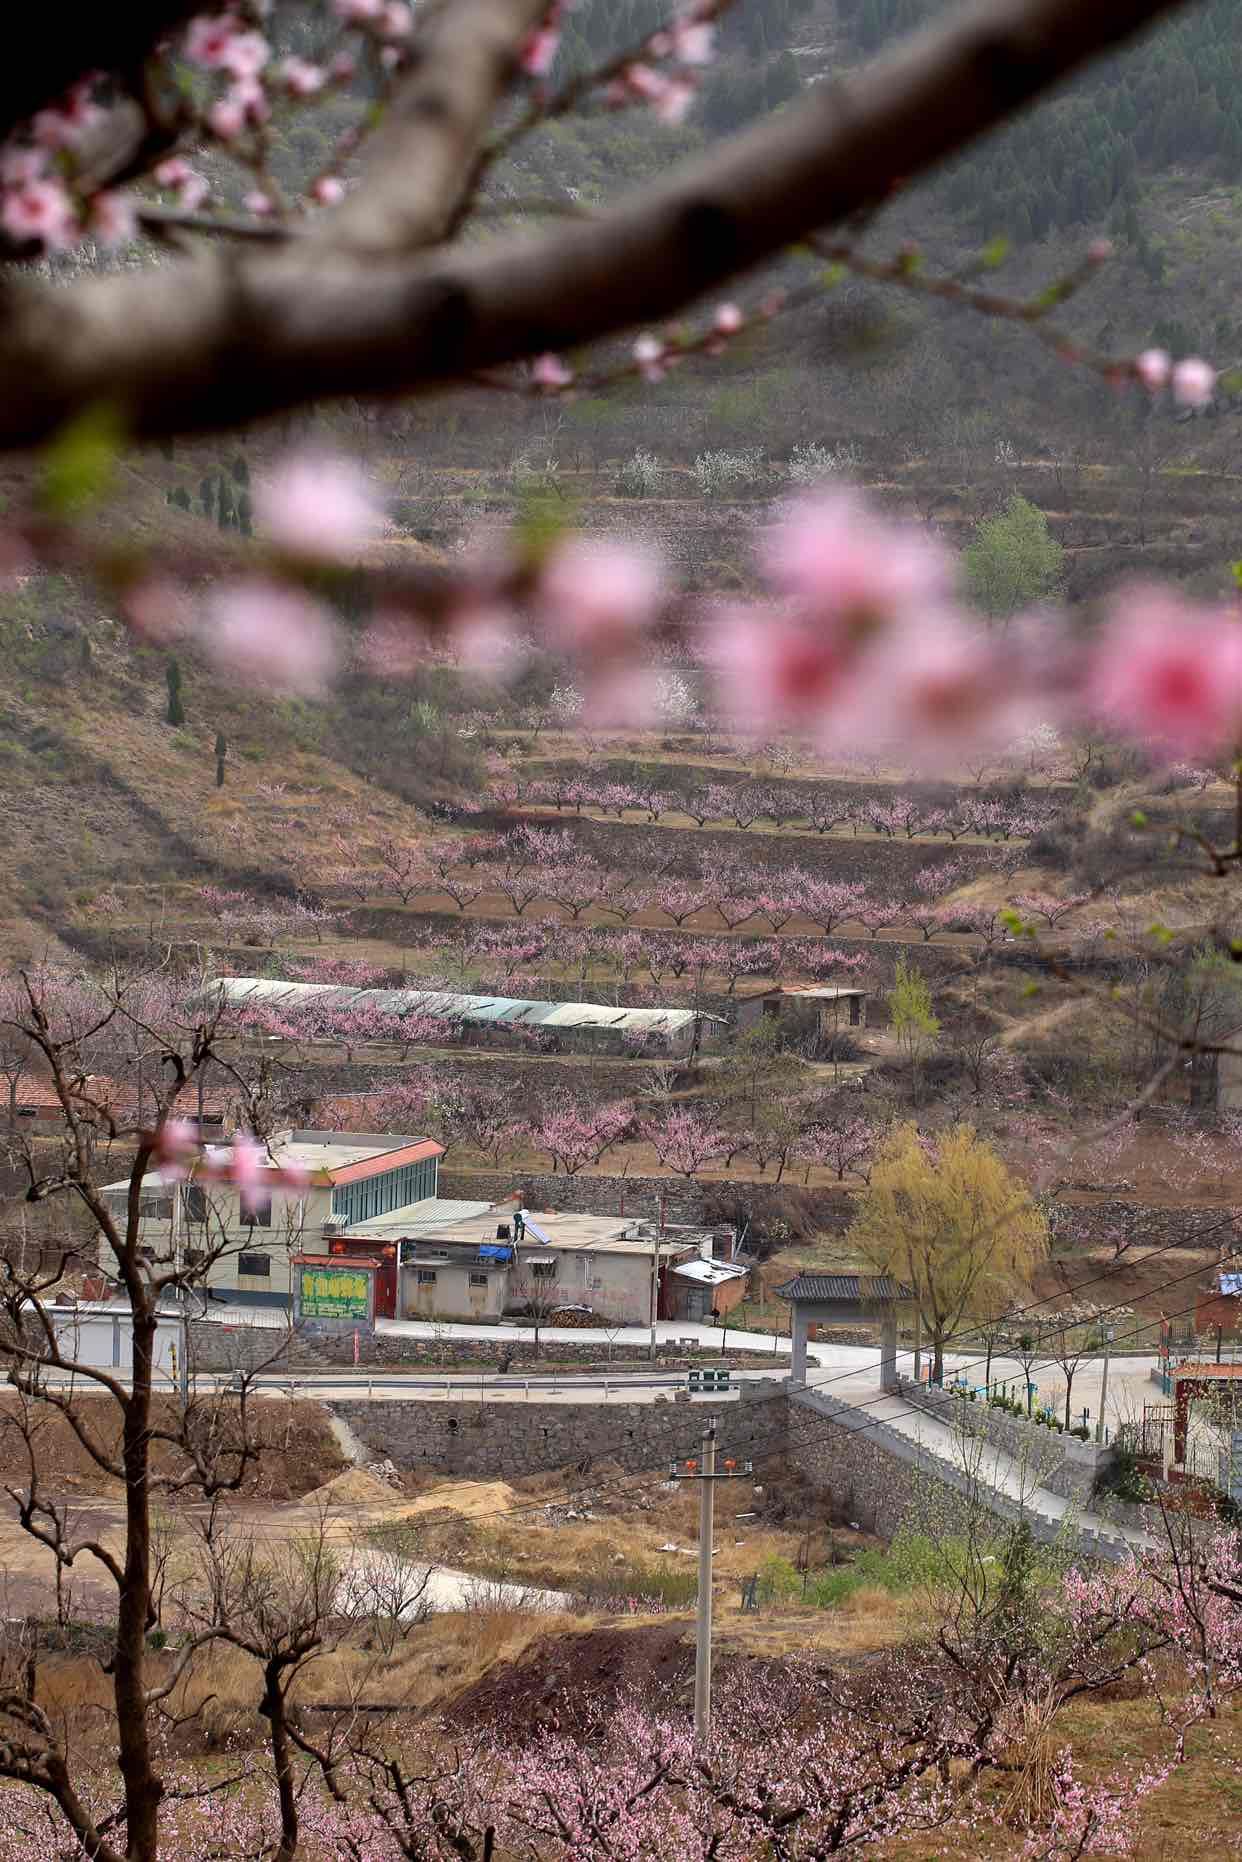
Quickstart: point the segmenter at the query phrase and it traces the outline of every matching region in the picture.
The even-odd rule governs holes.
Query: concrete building
[[[261,1179],[249,1210],[243,1210],[237,1187],[208,1180],[170,1181],[157,1169],[145,1177],[141,1199],[140,1242],[157,1262],[211,1258],[202,1284],[212,1299],[289,1307],[292,1292],[291,1256],[324,1249],[325,1239],[395,1209],[423,1208],[429,1221],[441,1219],[443,1207],[437,1197],[438,1163],[444,1148],[426,1137],[292,1129],[274,1137],[269,1148],[271,1187],[265,1191]],[[303,1193],[286,1189],[277,1181],[280,1167],[297,1165],[310,1174],[310,1185]],[[117,1220],[125,1220],[129,1184],[125,1180],[104,1186],[109,1206]],[[105,1275],[111,1263],[101,1240],[100,1265]],[[210,1144],[205,1157],[209,1169],[218,1151]]]
[[[618,1324],[645,1324],[652,1315],[653,1281],[658,1318],[698,1320],[735,1303],[744,1293],[749,1270],[733,1260],[733,1234],[647,1222],[633,1218],[565,1212],[529,1213],[512,1203],[441,1205],[439,1214],[404,1209],[352,1226],[331,1244],[352,1256],[395,1247],[399,1278],[396,1316],[486,1322],[527,1311],[549,1323],[557,1310],[581,1309]]]
[[[438,1196],[438,1166],[444,1147],[422,1136],[291,1129],[274,1137],[269,1148],[270,1190],[261,1183],[244,1211],[237,1186],[208,1180],[170,1181],[158,1171],[149,1172],[142,1189],[140,1241],[154,1263],[206,1261],[202,1288],[209,1300],[291,1309],[298,1319],[367,1326],[379,1315],[498,1321],[527,1307],[545,1319],[556,1308],[581,1308],[622,1324],[649,1320],[654,1270],[658,1317],[700,1319],[728,1308],[744,1295],[749,1269],[734,1259],[735,1231],[662,1225],[635,1218],[556,1212],[529,1215],[516,1204],[446,1199]],[[121,1180],[103,1191],[116,1218],[124,1221],[129,1185]],[[310,1174],[305,1191],[290,1191],[278,1181],[279,1168],[293,1165]],[[101,1239],[99,1265],[105,1277],[110,1263]],[[207,1146],[207,1171],[215,1160],[217,1147]]]
[[[266,1008],[289,1016],[316,1010],[326,1016],[339,1014],[343,1028],[352,1012],[377,1012],[393,1017],[433,1018],[444,1023],[444,1044],[494,1045],[534,1047],[535,1051],[609,1054],[660,1053],[689,1057],[705,1045],[716,1044],[728,1030],[724,1019],[687,1008],[637,1008],[581,1002],[558,1002],[406,989],[362,989],[244,977],[221,979],[212,985],[232,1004]]]

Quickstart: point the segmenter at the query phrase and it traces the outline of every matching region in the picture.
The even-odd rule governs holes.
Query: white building
[[[140,1241],[155,1262],[211,1258],[202,1285],[213,1299],[288,1307],[291,1297],[290,1256],[323,1248],[326,1238],[396,1209],[422,1208],[433,1223],[444,1211],[437,1197],[438,1163],[444,1148],[424,1136],[292,1130],[276,1135],[268,1148],[271,1187],[265,1191],[261,1180],[248,1210],[243,1210],[237,1187],[208,1181],[171,1182],[158,1169],[147,1174],[142,1188]],[[103,1190],[116,1221],[125,1222],[129,1183],[121,1180]],[[310,1173],[310,1186],[303,1192],[289,1191],[278,1182],[279,1168],[293,1164]],[[113,1265],[101,1237],[100,1266],[106,1274]],[[209,1163],[219,1148],[208,1146]]]

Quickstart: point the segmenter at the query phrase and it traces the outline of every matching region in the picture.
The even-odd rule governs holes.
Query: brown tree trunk
[[[271,1862],[291,1862],[297,1851],[299,1830],[296,1786],[292,1750],[286,1723],[286,1704],[281,1690],[279,1665],[269,1662],[265,1668],[265,1689],[259,1712],[269,1721],[271,1747],[281,1820],[281,1834]]]
[[[149,1624],[151,1548],[149,1490],[151,1380],[156,1321],[144,1293],[136,1292],[131,1281],[131,1298],[134,1302],[132,1383],[123,1429],[123,1461],[126,1479],[126,1544],[123,1581],[119,1593],[113,1687],[118,1727],[118,1761],[124,1787],[128,1862],[153,1862],[158,1853],[159,1809],[165,1786],[153,1767],[145,1697],[145,1640]]]

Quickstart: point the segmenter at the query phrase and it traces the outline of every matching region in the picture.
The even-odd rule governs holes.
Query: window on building
[[[140,1215],[143,1220],[157,1220],[172,1221],[172,1197],[168,1196],[141,1196],[140,1201]]]
[[[486,1288],[488,1284],[488,1277],[485,1273],[477,1272],[472,1272],[469,1276],[469,1284],[471,1288]]]
[[[553,1279],[557,1273],[557,1263],[553,1261],[531,1263],[531,1274],[534,1279]]]
[[[272,1198],[268,1196],[253,1200],[248,1207],[243,1207],[241,1214],[242,1225],[254,1228],[270,1228],[272,1224]]]
[[[206,1191],[199,1185],[187,1185],[182,1191],[186,1217],[190,1222],[205,1223],[208,1218],[208,1204]]]
[[[270,1257],[268,1254],[244,1252],[238,1256],[238,1275],[265,1278],[271,1277]]]
[[[435,1269],[419,1268],[417,1271],[417,1281],[419,1285],[431,1284],[435,1284],[437,1280],[437,1273]]]

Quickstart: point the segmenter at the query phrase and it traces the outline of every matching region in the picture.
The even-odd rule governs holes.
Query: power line
[[[583,1480],[553,1500],[538,1500],[510,1508],[497,1508],[469,1515],[472,1520],[503,1519],[545,1510],[549,1505],[567,1505],[580,1495],[596,1495],[621,1491],[646,1481],[651,1471],[643,1469],[609,1482]],[[843,1406],[822,1428],[804,1433],[803,1443],[826,1439],[833,1429],[849,1425],[846,1419],[852,1416],[866,1416],[865,1422],[855,1426],[860,1434],[874,1418],[865,1414],[874,1405],[886,1401],[893,1393],[879,1390],[872,1396]],[[783,1427],[759,1436],[752,1435],[748,1444],[754,1459],[766,1462],[785,1452],[788,1431]],[[798,1390],[813,1393],[854,1375],[854,1371],[845,1371],[828,1378],[798,1386]],[[791,1385],[768,1397],[754,1399],[751,1414],[768,1404],[785,1401],[798,1392]],[[1159,1293],[1196,1277],[1200,1270],[1196,1268],[1159,1284],[1151,1292]],[[518,1478],[543,1473],[555,1473],[559,1469],[545,1465],[515,1471]],[[349,1503],[335,1511],[335,1517],[362,1513],[367,1503]],[[1194,1304],[1169,1313],[1166,1318],[1182,1317],[1196,1309]],[[1225,1253],[1224,1259],[1242,1259],[1241,1246]],[[1114,1306],[1100,1309],[1104,1313],[1125,1309],[1125,1303],[1118,1301]],[[281,1531],[272,1537],[301,1537],[303,1533]],[[1148,1322],[1144,1321],[1128,1335],[1135,1338]],[[607,1448],[596,1452],[592,1459],[606,1458]],[[618,1447],[629,1447],[632,1441],[632,1434]],[[760,1445],[766,1441],[775,1444],[765,1451]]]

